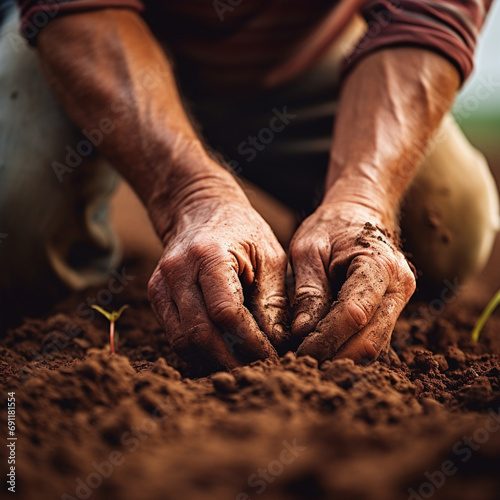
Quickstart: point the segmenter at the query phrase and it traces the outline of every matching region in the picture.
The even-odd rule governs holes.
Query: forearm
[[[347,78],[343,85],[335,127],[324,202],[352,201],[365,206],[380,218],[380,222],[391,228],[395,226],[399,204],[421,161],[427,144],[445,113],[450,107],[460,82],[458,73],[454,66],[442,57],[429,51],[415,48],[398,48],[379,51],[361,61]]]
[[[144,202],[161,238],[172,224],[172,214],[179,203],[187,204],[193,192],[199,198],[204,190],[211,197],[210,186],[220,184],[235,192],[239,189],[228,172],[210,160],[185,113],[176,86],[170,63],[144,23],[137,14],[126,10],[109,9],[58,18],[42,31],[38,41],[38,50],[43,71],[70,117],[79,128],[87,130],[96,129],[104,118],[109,125],[98,148],[131,184]]]

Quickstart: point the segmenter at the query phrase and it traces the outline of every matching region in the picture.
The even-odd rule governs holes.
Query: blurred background
[[[455,118],[473,145],[483,152],[487,158],[498,186],[500,187],[500,0],[493,1],[493,7],[479,41],[474,72],[461,91],[458,97],[453,110]],[[480,289],[489,294],[500,288],[500,266],[494,264],[500,262],[500,238],[498,238],[488,267],[477,280],[481,287],[469,287],[466,294],[466,298],[484,299],[477,296]]]
[[[473,144],[485,153],[491,160],[496,162],[497,170],[500,159],[500,2],[496,0],[493,4],[492,10],[482,34],[478,46],[474,72],[460,93],[454,108],[454,116]]]

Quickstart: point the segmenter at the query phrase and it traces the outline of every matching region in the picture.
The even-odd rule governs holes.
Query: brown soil
[[[348,360],[327,361],[320,368],[312,358],[285,354],[276,366],[262,361],[234,371],[201,378],[189,377],[184,364],[173,355],[149,308],[144,287],[154,259],[132,263],[133,253],[127,256],[126,273],[135,276],[121,292],[114,295],[112,305],[131,304],[118,324],[120,336],[117,355],[111,357],[105,349],[107,324],[103,318],[90,316],[86,298],[104,297],[99,288],[69,297],[42,319],[27,319],[0,341],[0,382],[5,396],[8,390],[16,392],[16,494],[23,500],[46,500],[83,498],[116,500],[336,499],[385,500],[426,498],[496,500],[500,498],[500,313],[489,321],[477,346],[470,339],[470,330],[499,280],[500,250],[498,246],[485,278],[470,285],[458,298],[452,289],[445,292],[447,307],[443,313],[444,301],[412,304],[397,324],[394,340],[395,353],[369,366],[356,366]],[[0,471],[5,479],[8,448],[0,446]],[[2,429],[6,429],[6,395],[0,408]]]

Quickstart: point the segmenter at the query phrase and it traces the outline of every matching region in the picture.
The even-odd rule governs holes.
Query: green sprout
[[[110,350],[113,355],[115,352],[114,340],[115,332],[115,322],[119,319],[122,314],[129,306],[128,304],[124,305],[117,311],[108,312],[99,306],[93,304],[91,307],[99,312],[109,320],[110,324],[110,329],[109,333],[110,337]]]
[[[484,310],[476,324],[473,330],[471,335],[473,339],[476,343],[479,339],[480,334],[485,324],[494,311],[500,304],[500,290],[499,290],[490,301]]]

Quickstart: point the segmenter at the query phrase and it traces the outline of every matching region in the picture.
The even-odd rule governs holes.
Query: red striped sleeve
[[[448,0],[444,1],[410,0],[380,0],[368,3],[361,12],[368,24],[368,31],[353,51],[346,58],[344,73],[348,72],[362,57],[375,51],[390,46],[419,46],[438,52],[451,61],[458,69],[463,81],[469,76],[473,68],[473,58],[478,36],[493,0]]]
[[[36,39],[41,30],[53,19],[69,13],[114,7],[123,8],[130,8],[141,12],[144,8],[142,1],[136,0],[23,0],[18,0],[21,17],[21,31],[24,37],[33,45],[36,43]]]

